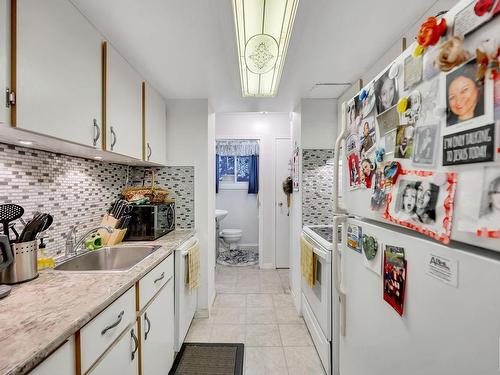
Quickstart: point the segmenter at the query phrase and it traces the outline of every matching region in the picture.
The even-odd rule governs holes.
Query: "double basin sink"
[[[55,267],[55,270],[62,271],[101,271],[105,272],[114,271],[120,271],[125,272],[129,270],[144,259],[155,252],[160,246],[118,246],[116,247],[105,247],[98,250],[89,251],[66,260]]]

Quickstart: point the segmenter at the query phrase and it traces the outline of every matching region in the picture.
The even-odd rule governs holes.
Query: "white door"
[[[374,236],[381,244],[403,247],[407,264],[406,287],[403,316],[399,315],[383,298],[383,282],[379,267],[366,262],[365,256],[347,247],[344,239],[342,247],[342,284],[346,297],[346,319],[345,336],[340,336],[340,374],[367,374],[374,375],[397,374],[413,375],[430,374],[449,374],[460,375],[481,374],[496,375],[499,370],[500,300],[496,286],[500,285],[500,257],[495,253],[480,252],[470,247],[446,246],[419,236],[411,236],[400,231],[393,231],[349,218],[350,223],[361,226],[363,235]],[[457,275],[457,285],[450,285],[428,274],[432,255],[445,259],[451,271],[453,262],[457,262],[457,272],[450,272]],[[376,256],[383,255],[382,246]],[[342,237],[346,238],[345,227]],[[441,274],[444,280],[447,275]]]
[[[8,55],[8,37],[10,34],[9,25],[8,21],[10,17],[9,10],[9,1],[1,1],[0,4],[0,86],[3,90],[9,86],[8,79],[7,79],[9,70]],[[3,101],[0,105],[0,124],[9,123],[8,109],[5,103]]]
[[[102,91],[101,58],[101,49],[102,37],[68,0],[17,0],[17,97],[16,101],[17,127],[86,145],[94,146],[94,140],[101,129],[101,95]],[[101,139],[96,139],[95,146],[101,149]]]
[[[289,242],[289,209],[287,203],[287,197],[283,191],[282,184],[286,177],[290,176],[289,162],[292,152],[291,139],[287,138],[281,138],[275,140],[275,223],[275,246],[276,268],[289,268],[289,253],[290,249]]]
[[[149,375],[163,375],[167,374],[173,364],[174,356],[174,280],[172,276],[164,288],[159,293],[141,317],[142,334],[141,339],[142,363],[142,373]]]
[[[106,136],[107,150],[139,159],[142,159],[142,78],[114,48],[107,42],[107,73]]]
[[[161,164],[166,164],[166,151],[165,147],[166,141],[166,102],[161,96],[147,81],[145,84],[145,138],[146,142],[145,147],[145,160]]]
[[[91,370],[88,374],[95,375],[107,375],[111,374],[130,375],[138,375],[138,341],[136,324],[133,327],[125,331],[123,335],[105,355],[95,368]]]

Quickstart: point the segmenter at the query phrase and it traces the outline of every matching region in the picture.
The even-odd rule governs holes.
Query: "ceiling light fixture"
[[[33,141],[27,140],[19,140],[19,142],[18,140],[19,144],[27,146],[33,145],[34,143]]]
[[[276,96],[296,13],[298,0],[233,0],[233,13],[235,22],[237,46],[239,62],[242,91],[244,97],[271,97]]]
[[[104,158],[101,156],[94,156],[93,158],[96,160],[101,160]]]

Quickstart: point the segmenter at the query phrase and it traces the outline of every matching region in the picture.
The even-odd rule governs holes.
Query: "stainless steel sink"
[[[144,259],[156,251],[161,246],[123,246],[119,247],[105,247],[98,250],[90,251],[67,260],[55,267],[55,270],[64,271],[127,271]]]

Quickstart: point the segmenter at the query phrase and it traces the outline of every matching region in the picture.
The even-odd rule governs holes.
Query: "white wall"
[[[217,113],[215,123],[215,135],[216,139],[233,139],[237,138],[250,139],[260,139],[260,175],[259,200],[262,206],[261,210],[262,214],[259,224],[262,234],[259,245],[262,256],[260,258],[260,265],[264,268],[275,268],[274,236],[275,230],[275,199],[274,195],[275,189],[274,176],[275,138],[290,138],[290,113],[269,113],[265,114],[257,113]]]
[[[167,103],[167,135],[166,144],[167,164],[171,166],[194,166],[195,174],[195,185],[194,189],[195,205],[195,226],[202,250],[201,257],[200,286],[198,290],[198,315],[206,315],[215,295],[213,261],[215,256],[214,207],[214,165],[215,161],[211,152],[214,146],[214,123],[213,114],[209,115],[208,99],[169,99]]]
[[[290,213],[290,269],[289,280],[291,293],[297,310],[300,311],[301,307],[301,281],[300,258],[300,237],[302,229],[302,180],[300,177],[299,182],[299,191],[292,194]],[[297,146],[301,151],[301,107],[299,103],[292,114],[291,129],[292,143],[294,150]],[[302,176],[302,154],[300,151],[299,156],[299,176]]]
[[[248,245],[257,246],[259,241],[259,229],[257,196],[254,194],[248,194],[247,190],[224,189],[220,183],[219,188],[219,192],[216,197],[216,208],[226,210],[230,213],[221,221],[221,230],[226,228],[235,229],[241,229],[243,232],[240,245]]]
[[[337,99],[302,99],[300,107],[301,115],[301,145],[302,149],[333,149],[337,135]]]
[[[405,37],[407,41],[407,47],[410,47],[419,31],[421,25],[428,17],[436,14],[440,11],[447,10],[451,8],[457,4],[457,0],[438,0],[417,22],[409,26],[407,30],[401,35],[401,40],[396,43],[386,51],[383,51],[380,58],[372,64],[369,70],[359,75],[365,85],[367,84],[372,80],[390,64],[397,57],[402,53],[402,38]],[[358,82],[356,82],[338,98],[338,109],[337,113],[339,127],[341,123],[341,109],[342,103],[349,100],[359,92],[359,87]]]

